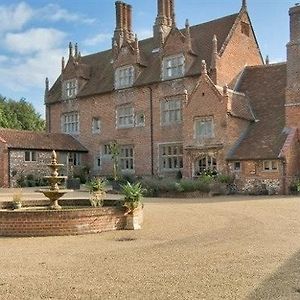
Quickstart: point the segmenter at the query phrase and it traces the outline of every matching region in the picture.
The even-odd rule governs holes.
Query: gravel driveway
[[[221,197],[206,199],[145,199],[145,227],[140,231],[122,231],[83,236],[32,238],[0,238],[0,299],[232,299],[300,299],[300,198],[276,197],[232,197]]]

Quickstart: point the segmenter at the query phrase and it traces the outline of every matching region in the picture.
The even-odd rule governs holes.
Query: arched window
[[[195,169],[196,173],[197,174],[201,174],[203,171],[208,170],[217,170],[217,162],[216,158],[215,158],[211,156],[207,155],[205,156],[200,158],[196,163]]]

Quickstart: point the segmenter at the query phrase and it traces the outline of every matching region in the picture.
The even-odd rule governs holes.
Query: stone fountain
[[[64,189],[60,189],[59,187],[59,183],[60,183],[68,177],[66,176],[59,176],[58,174],[58,170],[59,168],[64,166],[64,164],[59,164],[57,161],[57,155],[55,151],[53,150],[51,158],[51,163],[47,165],[51,170],[51,175],[49,176],[44,176],[45,179],[47,179],[50,185],[50,189],[41,189],[37,191],[40,192],[44,194],[50,201],[49,209],[58,210],[62,207],[58,204],[58,200],[65,194],[69,192],[73,192],[73,190]]]
[[[113,204],[115,201],[108,201],[112,204],[103,207],[91,207],[89,199],[67,199],[71,201],[76,200],[76,204],[67,205],[66,202],[62,210],[58,201],[63,195],[73,190],[60,189],[59,185],[67,176],[58,176],[58,169],[64,165],[57,162],[57,155],[53,150],[50,164],[48,165],[51,170],[51,175],[44,177],[49,181],[50,189],[41,189],[37,191],[43,193],[50,201],[50,206],[45,209],[40,200],[32,200],[28,206],[25,200],[22,209],[11,210],[11,203],[0,202],[0,236],[22,237],[66,235],[74,235],[94,233],[99,233],[105,231],[113,230],[134,229],[128,227],[128,223],[127,219],[128,215],[127,210],[124,206],[117,204]],[[138,211],[140,222],[142,221],[142,215],[143,213],[142,209]]]

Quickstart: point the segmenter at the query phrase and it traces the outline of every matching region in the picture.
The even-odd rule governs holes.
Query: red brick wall
[[[66,235],[78,235],[92,233],[97,233],[105,231],[124,229],[126,221],[126,216],[124,216],[125,208],[92,208],[88,209],[52,211],[51,210],[45,211],[0,211],[0,236],[43,236]]]
[[[109,157],[102,160],[101,172],[94,167],[95,159],[103,145],[115,140],[122,145],[134,145],[135,163],[135,175],[151,175],[151,134],[150,121],[151,117],[150,104],[151,87],[152,91],[153,119],[153,169],[155,174],[161,173],[159,155],[160,144],[178,142],[187,144],[194,132],[193,117],[209,114],[215,114],[217,138],[225,145],[218,158],[220,167],[224,171],[226,166],[225,158],[228,151],[245,127],[245,122],[237,120],[228,120],[226,113],[226,101],[216,100],[216,96],[211,87],[206,86],[200,87],[194,103],[188,110],[183,108],[184,119],[183,123],[166,126],[161,126],[161,101],[166,98],[178,98],[185,102],[184,92],[186,88],[190,95],[199,79],[194,77],[160,82],[149,87],[136,87],[105,94],[87,97],[79,100],[70,100],[61,104],[55,104],[51,106],[51,132],[60,132],[61,114],[70,111],[80,111],[80,135],[76,137],[89,151],[90,164],[95,174],[107,175],[112,174],[112,163]],[[261,58],[252,34],[248,37],[241,33],[241,27],[238,25],[220,60],[221,64],[219,74],[221,82],[228,83],[239,73],[246,63],[250,64],[262,64]],[[116,129],[116,107],[127,103],[132,104],[135,112],[145,112],[145,126],[126,129]],[[169,37],[163,52],[164,56],[186,52],[186,45],[177,39],[182,39],[175,30],[175,35]],[[92,117],[97,117],[101,119],[102,129],[100,134],[92,134]],[[134,56],[129,55],[127,60],[123,54],[115,64],[119,65],[130,64]],[[187,58],[187,63],[189,66],[191,58]],[[202,91],[207,95],[203,99]],[[245,21],[246,15],[241,18]]]
[[[277,160],[278,162],[278,170],[270,171],[263,171],[263,160],[252,161],[250,160],[241,161],[241,172],[234,172],[236,179],[236,183],[239,191],[246,192],[252,192],[253,188],[257,183],[266,185],[267,190],[274,190],[275,193],[283,193],[283,182],[284,184],[283,175],[283,165],[281,160]],[[230,161],[228,164],[230,170],[233,170],[233,165]]]
[[[289,127],[293,127],[300,128],[300,105],[296,106],[288,106],[285,108],[286,126]]]
[[[218,71],[218,84],[222,86],[226,84],[233,87],[242,69],[246,66],[259,65],[263,64],[259,49],[255,41],[255,38],[251,30],[249,37],[242,33],[241,22],[245,22],[249,24],[250,20],[245,12],[242,16],[240,21],[234,31],[230,40],[221,56],[219,63],[220,68]]]
[[[294,128],[292,128],[290,133],[288,137],[283,148],[283,155],[282,155],[285,159],[285,183],[284,181],[285,189],[285,193],[289,193],[289,188],[291,184],[294,180],[299,178],[300,163],[299,142],[298,130]]]

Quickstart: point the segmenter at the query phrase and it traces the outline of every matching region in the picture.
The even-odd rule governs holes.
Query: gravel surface
[[[122,231],[83,236],[32,238],[0,238],[0,299],[148,299],[300,299],[300,198],[276,197],[269,198],[265,197],[222,197],[206,199],[145,199],[145,221],[142,231]]]

